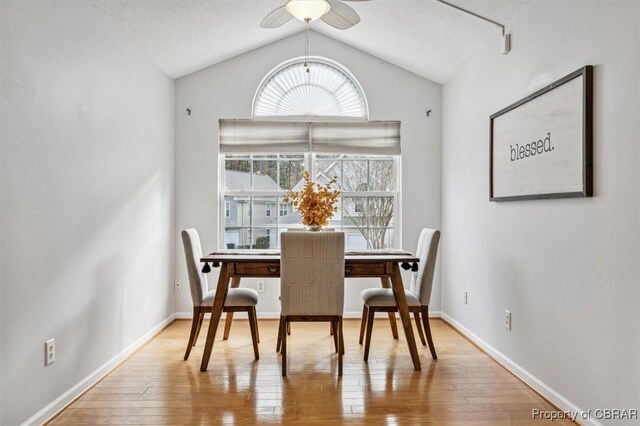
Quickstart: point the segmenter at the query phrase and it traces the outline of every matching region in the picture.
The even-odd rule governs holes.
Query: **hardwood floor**
[[[337,378],[337,355],[326,323],[295,323],[288,344],[288,376],[281,377],[280,357],[275,352],[278,320],[260,320],[260,360],[255,362],[248,321],[235,319],[229,339],[223,342],[221,333],[215,344],[208,372],[199,372],[204,340],[201,335],[188,361],[182,361],[189,333],[190,321],[179,319],[54,419],[50,424],[181,424],[334,423],[466,425],[512,425],[545,424],[544,420],[531,420],[532,409],[555,410],[547,402],[440,320],[432,320],[432,330],[439,360],[432,360],[428,348],[419,344],[422,371],[415,371],[401,332],[399,340],[393,340],[387,318],[376,320],[368,363],[363,362],[363,348],[358,342],[360,320],[344,320],[345,341],[344,376]],[[554,421],[554,425],[565,425],[571,422]]]

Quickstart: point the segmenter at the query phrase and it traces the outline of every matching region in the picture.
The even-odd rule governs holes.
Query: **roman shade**
[[[277,121],[235,120],[221,119],[219,131],[220,153],[263,153],[312,152],[382,155],[397,155],[401,154],[400,135],[400,121],[369,121],[365,122],[323,121],[304,122],[298,121]]]
[[[237,120],[220,120],[219,132],[220,144],[220,153],[263,153],[276,152],[280,153],[293,152],[305,152],[309,150],[309,134],[308,123],[303,122]]]

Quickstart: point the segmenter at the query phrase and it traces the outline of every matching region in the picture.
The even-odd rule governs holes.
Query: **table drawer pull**
[[[345,265],[345,272],[346,274],[350,274],[353,270],[353,267],[351,265],[347,265],[346,267]]]
[[[277,273],[279,271],[279,267],[275,266],[268,266],[268,268],[267,268],[270,273]]]

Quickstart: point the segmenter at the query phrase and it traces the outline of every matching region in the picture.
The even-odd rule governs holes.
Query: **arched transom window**
[[[308,61],[310,72],[306,72],[304,65],[304,58],[296,58],[281,64],[265,76],[254,96],[253,113],[254,118],[276,117],[301,118],[309,120],[316,118],[341,118],[365,120],[369,118],[367,102],[362,88],[353,75],[345,68],[339,64],[326,58],[316,57],[309,57]]]

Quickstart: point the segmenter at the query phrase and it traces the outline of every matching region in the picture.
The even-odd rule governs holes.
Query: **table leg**
[[[388,315],[392,332],[392,334],[394,339],[398,339],[398,334],[396,322],[396,317],[394,312],[389,312]],[[388,277],[381,277],[381,281],[383,289],[384,288],[391,288],[391,286],[390,281]]]
[[[392,275],[391,280],[393,292],[395,297],[398,309],[402,322],[405,333],[405,335],[415,370],[421,370],[421,365],[415,340],[409,311],[401,275],[398,263],[392,263]]]
[[[227,312],[226,315],[225,322],[225,326],[223,336],[223,340],[227,340],[229,336],[230,330],[232,324],[234,313],[232,312]],[[231,283],[230,288],[238,288],[240,284],[240,277],[232,277],[231,279]]]
[[[221,266],[217,287],[212,309],[208,331],[200,370],[203,372],[207,371],[209,361],[211,354],[216,333],[221,316],[228,291],[229,281],[228,265],[225,261]]]

